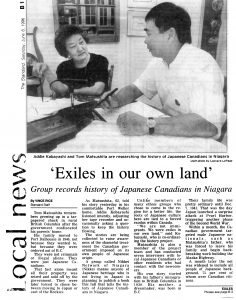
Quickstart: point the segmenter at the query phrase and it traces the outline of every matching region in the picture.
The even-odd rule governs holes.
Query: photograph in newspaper
[[[27,150],[32,153],[39,152],[226,152],[227,134],[226,102],[227,98],[226,80],[227,76],[226,67],[226,3],[222,0],[213,1],[191,0],[176,1],[176,4],[156,1],[76,1],[46,1],[28,0],[27,5]]]
[[[234,93],[232,89],[236,75],[232,75],[235,64],[231,57],[229,65],[225,62],[232,52],[232,42],[236,32],[232,23],[236,9],[229,0],[103,0],[18,0],[3,4],[1,21],[2,95],[3,110],[2,117],[1,179],[0,254],[2,261],[0,275],[0,300],[71,299],[121,299],[212,300],[235,299],[236,274],[235,269],[235,168],[235,152],[234,130],[236,126]]]

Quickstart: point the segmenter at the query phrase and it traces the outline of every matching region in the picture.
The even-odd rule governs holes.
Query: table
[[[99,112],[107,121],[106,123],[101,121],[95,120],[80,132],[72,139],[64,143],[59,144],[52,152],[134,152],[189,152],[201,152],[205,153],[209,152],[226,152],[226,146],[213,139],[207,138],[191,138],[148,135],[144,136],[125,136],[121,134],[116,124],[116,122],[118,115],[126,111],[133,111],[147,117],[154,116],[152,117],[164,116],[161,112],[141,102],[136,102],[111,112],[103,112],[100,108]]]
[[[160,153],[169,152],[201,152],[205,153],[210,152],[227,152],[226,146],[213,139],[207,138],[191,138],[148,135],[144,136],[125,136],[121,134],[116,123],[119,114],[128,111],[132,111],[147,117],[151,116],[156,117],[160,116],[165,117],[160,111],[138,101],[133,103],[112,111],[105,111],[100,108],[98,112],[105,118],[107,122],[98,120],[86,119],[86,123],[82,122],[82,127],[75,129],[72,123],[71,132],[73,133],[65,143],[63,139],[59,139],[55,142],[47,149],[43,148],[38,152],[101,152],[156,152]],[[27,97],[27,120],[30,122],[54,115],[58,110],[70,107],[71,104],[70,99],[67,98],[52,100],[46,97],[43,102],[40,97]]]

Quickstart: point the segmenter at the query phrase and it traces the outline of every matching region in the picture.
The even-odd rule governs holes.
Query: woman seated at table
[[[43,63],[38,63],[34,65],[33,74],[40,77],[44,76],[49,83],[54,96],[59,97],[67,97],[72,92],[79,95],[84,95],[99,96],[105,91],[108,80],[108,60],[103,56],[92,53],[89,53],[85,37],[82,29],[73,25],[65,25],[59,29],[55,37],[55,47],[60,55],[69,59],[61,63],[57,68],[56,75],[51,70],[47,64]],[[76,80],[81,80],[85,82],[81,82],[76,82]]]

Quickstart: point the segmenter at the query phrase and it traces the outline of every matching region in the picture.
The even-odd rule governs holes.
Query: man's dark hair
[[[61,27],[60,27],[58,31],[56,33],[54,43],[55,41],[55,47],[60,55],[64,57],[67,57],[68,55],[65,44],[67,39],[73,35],[76,34],[80,34],[87,43],[88,41],[88,40],[85,33],[82,29],[77,26],[73,25],[66,25]]]
[[[191,43],[191,20],[189,14],[182,8],[172,3],[168,2],[164,2],[152,8],[148,13],[145,18],[145,22],[152,20],[154,21],[156,26],[159,28],[160,32],[164,32],[171,28],[175,28],[178,38],[180,43],[184,44],[185,43]]]

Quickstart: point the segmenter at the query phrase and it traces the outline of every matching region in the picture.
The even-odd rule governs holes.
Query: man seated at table
[[[121,131],[125,135],[143,135],[148,134],[189,137],[212,137],[216,138],[220,135],[221,127],[226,117],[223,111],[224,107],[223,84],[223,75],[218,65],[211,55],[204,51],[191,45],[191,20],[189,14],[182,8],[169,2],[165,2],[154,7],[149,11],[145,18],[146,24],[145,30],[147,35],[145,41],[148,49],[154,57],[140,77],[132,84],[123,88],[115,95],[104,102],[103,106],[110,109],[125,105],[134,101],[139,97],[143,95],[150,99],[158,93],[162,106],[162,112],[171,117],[145,118],[132,112],[127,112],[119,116],[117,123]]]

